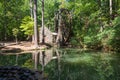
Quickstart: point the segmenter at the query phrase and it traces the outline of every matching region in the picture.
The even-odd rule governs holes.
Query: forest
[[[0,0],[0,80],[120,80],[120,0]]]
[[[37,37],[39,35],[37,35],[40,29],[44,29],[43,25],[47,27],[53,32],[59,33],[58,34],[56,42],[56,43],[59,42],[61,46],[67,45],[67,47],[74,47],[88,49],[100,50],[109,51],[120,51],[120,0],[0,0],[0,41],[14,41],[15,39],[19,41],[31,41],[33,35]],[[36,43],[37,46],[38,40],[34,36]],[[44,43],[44,37],[42,42]]]

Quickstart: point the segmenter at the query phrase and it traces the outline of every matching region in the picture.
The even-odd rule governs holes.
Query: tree
[[[32,19],[33,17],[33,0],[30,0],[30,13]]]
[[[30,0],[30,14],[32,20],[33,18],[33,0]],[[32,43],[34,43],[34,35],[32,35]],[[34,27],[33,28],[34,30]]]
[[[55,24],[57,28],[57,30],[56,28],[58,34],[57,37],[56,42],[60,48],[60,46],[62,46],[67,45],[65,44],[69,41],[71,34],[72,31],[71,30],[72,25],[71,24],[71,18],[72,20],[71,14],[68,9],[67,9],[62,8],[58,10],[60,11],[56,14],[56,19],[55,17],[56,22],[54,22],[58,24]],[[58,16],[60,18],[57,19]]]
[[[110,15],[112,15],[112,0],[109,0],[110,10]]]
[[[42,43],[44,44],[45,43],[44,38],[45,37],[44,32],[44,0],[42,0]]]
[[[27,39],[31,38],[33,34],[33,28],[34,24],[33,19],[29,16],[28,16],[24,17],[24,19],[22,21],[20,28],[22,32],[25,32],[23,33],[29,37]]]
[[[37,18],[37,0],[34,0],[34,7],[33,11],[34,15],[34,45],[37,49],[38,45],[38,31]]]
[[[16,43],[17,45],[18,43],[18,36],[17,38],[19,31],[17,28],[13,28],[12,32],[13,30],[13,36],[15,37]]]
[[[28,4],[25,3],[29,0],[16,0],[18,1],[14,0],[5,1],[7,0],[1,0],[0,3],[1,3],[0,6],[1,7],[0,14],[0,25],[1,23],[0,29],[1,31],[0,32],[1,36],[0,36],[3,41],[4,41],[6,37],[7,41],[9,40],[13,40],[14,39],[13,32],[12,33],[13,28],[18,28],[21,24],[21,22],[24,17],[29,15],[28,9],[29,7]],[[22,35],[24,35],[22,32],[20,35],[19,33],[19,37],[18,35],[19,39],[21,39],[22,40],[24,36]],[[26,7],[27,5],[28,7]]]

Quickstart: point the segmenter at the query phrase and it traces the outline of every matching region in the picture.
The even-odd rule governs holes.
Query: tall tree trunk
[[[34,37],[35,41],[34,39],[34,44],[37,49],[38,46],[38,32],[37,19],[37,0],[34,0]]]
[[[42,43],[44,44],[45,43],[44,34],[44,0],[42,0]]]
[[[30,11],[31,19],[33,19],[33,0],[30,0]],[[34,43],[34,35],[32,35],[32,43]],[[33,28],[34,30],[34,27]]]

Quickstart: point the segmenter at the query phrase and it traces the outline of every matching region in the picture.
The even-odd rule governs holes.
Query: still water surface
[[[20,54],[14,54],[16,53],[10,54],[6,54],[8,55],[2,54],[0,54],[0,66],[11,66],[15,65],[23,67],[26,67],[30,69],[36,69],[42,71],[44,71],[44,76],[48,77],[49,80],[120,80],[120,54],[118,53],[109,53],[90,51],[84,51],[77,49],[60,49],[62,50],[54,49],[49,49],[51,50],[40,51],[36,51],[28,52],[24,54],[18,53]]]

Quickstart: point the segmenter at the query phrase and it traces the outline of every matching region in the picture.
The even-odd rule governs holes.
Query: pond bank
[[[38,50],[47,49],[50,47],[46,45],[39,45],[38,48],[35,47],[34,44],[30,43],[32,42],[23,41],[21,43],[20,41],[17,45],[15,42],[8,42],[3,44],[5,45],[1,46],[0,51],[0,53],[13,52],[18,52],[27,51],[36,50],[36,48]]]

